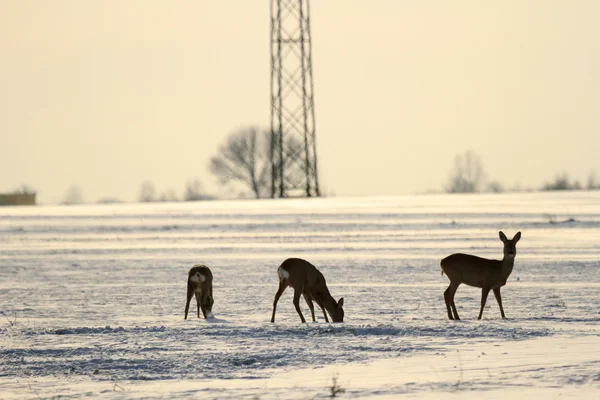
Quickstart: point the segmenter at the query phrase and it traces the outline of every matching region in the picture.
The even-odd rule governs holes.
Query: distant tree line
[[[279,140],[268,130],[253,126],[248,126],[232,132],[211,159],[208,165],[209,170],[224,189],[238,190],[238,197],[270,198],[272,182],[271,160],[272,140]],[[196,178],[188,181],[181,196],[171,188],[159,193],[151,180],[142,181],[138,192],[137,201],[142,203],[155,202],[199,201],[216,199],[216,197],[205,190],[200,180]],[[285,139],[282,161],[285,165],[287,173],[291,176],[304,173],[298,166],[303,164],[298,162],[302,144],[290,137]],[[66,192],[60,204],[69,205],[80,204],[84,203],[83,193],[79,185],[71,185]],[[110,197],[100,199],[98,203],[104,204],[121,203],[119,199]]]
[[[465,153],[457,155],[447,183],[444,188],[447,193],[469,193],[490,192],[521,191],[519,188],[505,189],[502,184],[496,181],[488,181],[481,159],[477,154],[468,149]],[[600,182],[598,182],[594,173],[589,175],[587,185],[582,185],[578,180],[570,180],[566,172],[556,176],[553,181],[544,184],[537,190],[546,191],[577,190],[600,190]]]
[[[597,182],[595,174],[591,173],[588,178],[587,185],[583,185],[577,180],[570,180],[566,173],[563,173],[556,176],[553,182],[545,183],[541,189],[545,191],[575,190],[600,190],[600,182]]]
[[[196,178],[186,182],[182,197],[177,196],[177,195],[173,189],[169,189],[159,194],[158,193],[153,182],[148,180],[141,183],[138,197],[138,201],[143,203],[152,202],[167,202],[212,200],[217,197],[206,193],[200,180]]]
[[[242,197],[266,198],[271,196],[272,177],[271,162],[272,141],[279,138],[268,130],[252,126],[233,131],[209,161],[208,167],[211,173],[224,188],[229,187],[242,188],[238,195]],[[468,150],[456,156],[444,189],[448,193],[466,193],[523,191],[518,187],[507,189],[498,181],[489,180],[480,157],[473,150]],[[152,181],[146,180],[141,183],[137,198],[138,202],[165,202],[214,200],[216,196],[208,193],[198,178],[186,182],[183,193],[179,197],[172,188],[159,193]],[[565,172],[557,175],[553,181],[547,182],[537,189],[527,189],[547,191],[582,190],[600,190],[600,183],[593,172],[588,178],[586,186],[577,180],[571,180]],[[282,160],[286,167],[286,173],[291,176],[303,174],[299,157],[302,144],[290,137],[286,137],[284,145],[284,152]],[[83,193],[79,186],[72,185],[68,189],[61,203],[67,205],[84,203]],[[102,198],[98,202],[103,204],[120,203],[118,198]],[[30,187],[23,185],[19,192],[25,193],[34,192]]]
[[[153,182],[148,180],[141,183],[137,199],[140,202],[166,202],[191,201],[212,200],[217,197],[206,193],[200,180],[196,178],[188,181],[185,185],[184,191],[181,197],[177,195],[173,189],[169,189],[159,194]],[[83,191],[79,185],[71,185],[67,190],[60,204],[67,205],[75,205],[84,203]],[[98,200],[98,204],[114,204],[123,202],[120,199],[111,197],[106,197]]]

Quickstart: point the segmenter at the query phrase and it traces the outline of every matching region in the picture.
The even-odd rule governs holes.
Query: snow
[[[345,391],[339,398],[393,398],[399,396],[426,398],[539,398],[598,398],[600,375],[600,192],[546,193],[421,196],[143,204],[0,208],[0,399],[49,398],[54,396],[116,398],[328,398],[334,376]],[[495,299],[490,295],[481,321],[477,320],[481,290],[461,285],[455,299],[462,321],[448,321],[443,296],[449,280],[440,274],[439,260],[455,251],[493,258],[503,257],[499,229],[510,237],[521,230],[514,271],[502,291],[507,320],[502,320]],[[334,299],[344,297],[345,323],[328,325],[318,311],[316,323],[301,324],[288,289],[279,301],[275,325],[269,322],[278,281],[277,267],[287,257],[304,257],[324,273]],[[209,266],[214,276],[214,318],[183,320],[188,269],[199,262]],[[300,302],[306,317],[309,307]]]

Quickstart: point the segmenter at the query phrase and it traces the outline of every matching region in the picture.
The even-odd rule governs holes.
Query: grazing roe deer
[[[276,306],[279,299],[288,286],[294,288],[293,304],[301,319],[302,323],[306,322],[299,306],[300,295],[302,294],[311,311],[313,323],[315,319],[313,300],[322,309],[326,322],[329,322],[326,311],[329,313],[333,322],[343,322],[344,315],[343,304],[343,297],[338,302],[332,297],[327,287],[325,279],[321,272],[314,266],[310,263],[302,259],[294,258],[290,258],[283,262],[277,271],[279,278],[279,288],[275,296],[273,306],[273,310],[271,322],[275,321]]]
[[[492,289],[499,305],[502,318],[506,318],[503,309],[500,288],[505,285],[507,280],[513,269],[516,252],[516,243],[521,239],[521,232],[518,232],[510,241],[501,230],[499,233],[500,240],[504,243],[504,258],[501,260],[492,260],[461,253],[453,254],[443,259],[441,262],[442,276],[445,272],[451,283],[444,293],[444,297],[448,314],[450,320],[459,320],[459,318],[454,301],[454,297],[457,289],[462,283],[475,287],[482,288],[481,308],[478,319],[481,319],[484,307],[490,290]]]
[[[214,303],[212,287],[213,277],[211,270],[207,266],[200,264],[196,264],[189,270],[187,286],[187,300],[185,310],[185,320],[187,318],[189,307],[192,296],[196,296],[198,318],[200,318],[200,309],[202,313],[205,319],[212,310],[213,303]]]

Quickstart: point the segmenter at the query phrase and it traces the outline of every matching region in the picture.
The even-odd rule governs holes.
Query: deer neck
[[[337,303],[335,299],[333,298],[329,292],[323,294],[323,302],[324,308],[328,311],[330,315],[334,315],[336,311],[337,307]]]
[[[514,266],[514,262],[515,258],[514,256],[504,256],[503,260],[502,261],[502,274],[506,280],[510,274],[511,274]]]

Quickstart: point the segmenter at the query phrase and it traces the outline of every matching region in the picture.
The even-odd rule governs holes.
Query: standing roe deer
[[[214,303],[212,287],[213,277],[211,271],[207,266],[200,264],[195,264],[190,270],[188,274],[187,293],[187,300],[185,310],[185,320],[187,318],[189,307],[192,296],[196,296],[198,318],[200,318],[200,309],[205,319],[212,310],[213,303]]]
[[[454,297],[457,289],[462,283],[475,287],[482,288],[481,308],[478,319],[481,319],[483,311],[489,291],[492,289],[499,305],[502,318],[506,318],[503,309],[500,288],[505,285],[507,280],[513,269],[516,252],[516,243],[521,239],[521,232],[517,233],[512,240],[507,239],[504,233],[500,230],[499,235],[500,239],[504,244],[504,257],[501,261],[482,258],[472,255],[457,253],[444,258],[441,262],[442,276],[445,272],[451,283],[444,293],[444,297],[448,314],[450,320],[459,320],[459,318],[454,301]]]
[[[302,295],[310,308],[313,322],[315,322],[313,299],[323,311],[326,322],[329,322],[325,309],[329,312],[333,322],[343,322],[344,315],[343,304],[343,298],[337,301],[332,297],[327,287],[325,279],[321,272],[314,266],[310,263],[302,259],[294,258],[290,258],[283,262],[277,271],[279,278],[279,288],[275,296],[273,306],[273,310],[271,322],[275,322],[275,315],[277,303],[282,294],[288,286],[294,288],[293,304],[301,319],[302,323],[306,322],[300,309],[299,304],[300,295]]]

